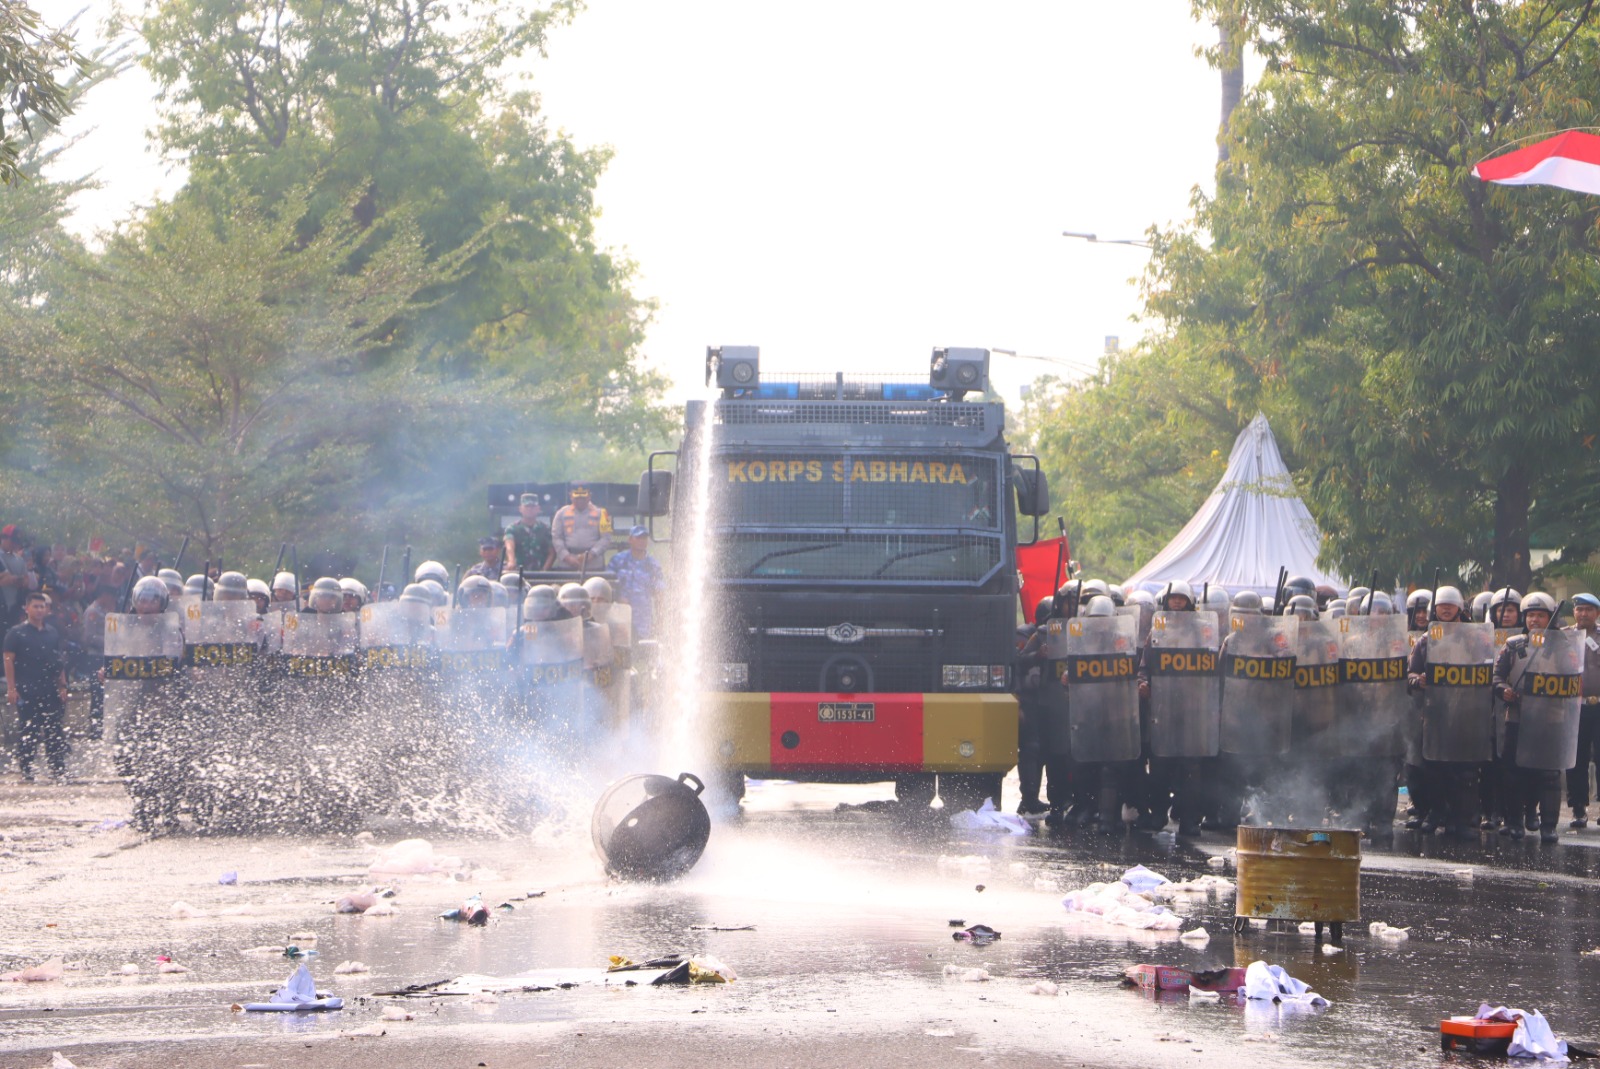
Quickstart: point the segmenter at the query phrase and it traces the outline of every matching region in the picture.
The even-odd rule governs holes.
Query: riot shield
[[[185,606],[183,611],[184,661],[187,666],[205,669],[220,668],[246,668],[254,664],[260,646],[263,627],[253,601],[234,602],[198,601]]]
[[[631,714],[635,692],[632,649],[633,645],[632,606],[626,603],[612,603],[606,622],[610,629],[613,648],[614,682],[613,696],[620,714]]]
[[[178,615],[173,613],[146,615],[108,613],[105,620],[105,666],[103,740],[114,748],[142,695],[152,686],[170,682],[176,677],[184,648],[183,638]]]
[[[1337,754],[1348,757],[1391,757],[1406,753],[1406,728],[1412,717],[1413,702],[1406,689],[1406,664],[1412,644],[1404,616],[1347,616],[1333,622],[1338,625],[1340,675],[1338,689]]]
[[[1145,654],[1150,686],[1150,748],[1154,757],[1213,757],[1219,750],[1219,694],[1217,672],[1217,652],[1220,640],[1217,614],[1210,610],[1190,612],[1156,612],[1152,619],[1149,644]]]
[[[1047,621],[1040,630],[1040,652],[1044,660],[1038,706],[1042,714],[1039,735],[1041,751],[1045,757],[1065,757],[1071,754],[1070,698],[1066,689],[1067,671],[1067,620],[1056,617]]]
[[[1137,615],[1115,615],[1068,620],[1066,630],[1067,674],[1072,756],[1078,762],[1111,762],[1133,760],[1140,756],[1139,703],[1135,663]]]
[[[534,722],[557,728],[569,718],[579,702],[577,688],[584,674],[584,645],[583,620],[571,618],[565,620],[536,622],[525,621],[513,647],[525,714]]]
[[[1423,719],[1423,757],[1431,761],[1475,763],[1493,758],[1494,721],[1490,689],[1493,657],[1493,628],[1488,624],[1437,621],[1431,624],[1427,635],[1426,696]]]
[[[173,726],[173,734],[181,734],[187,743],[186,772],[183,778],[184,805],[197,825],[212,831],[244,829],[240,803],[261,791],[258,780],[240,781],[241,755],[258,753],[266,743],[256,707],[262,702],[255,684],[262,644],[262,624],[253,601],[227,602],[194,601],[183,606],[185,686],[181,715]]]
[[[1136,648],[1142,648],[1148,636],[1154,612],[1153,606],[1135,603],[1116,607],[1115,614],[1119,617],[1129,617],[1135,621],[1135,638]]]
[[[367,604],[359,612],[358,639],[361,666],[364,671],[380,673],[394,670],[414,672],[429,668],[429,652],[433,644],[433,634],[426,606],[396,601]]]
[[[1292,712],[1294,704],[1294,672],[1299,620],[1291,616],[1266,616],[1236,613],[1231,615],[1229,635],[1220,652],[1222,684],[1221,693],[1220,741],[1223,752],[1245,755],[1276,755],[1288,752],[1292,742]]]
[[[499,671],[504,665],[505,651],[509,636],[508,610],[504,607],[460,607],[434,609],[435,644],[439,652],[441,673],[456,674]]]
[[[354,669],[358,630],[353,614],[336,613],[326,614],[285,612],[281,647],[281,656],[285,673],[297,677],[347,677]]]
[[[139,829],[149,831],[175,819],[181,804],[180,788],[187,779],[185,740],[175,720],[181,715],[183,703],[178,674],[184,647],[179,614],[169,612],[155,615],[108,614],[105,623],[105,667],[103,741],[110,746],[117,773],[123,777],[133,803],[133,821]]]
[[[1329,620],[1299,620],[1295,651],[1294,686],[1291,719],[1291,749],[1297,757],[1328,758],[1337,755],[1336,726],[1338,722],[1338,683],[1341,664],[1338,622]]]
[[[1568,770],[1578,763],[1578,731],[1582,698],[1583,649],[1581,632],[1547,629],[1528,633],[1529,655],[1524,662],[1525,667],[1513,686],[1519,695],[1519,723],[1515,763],[1522,768],[1550,771]]]

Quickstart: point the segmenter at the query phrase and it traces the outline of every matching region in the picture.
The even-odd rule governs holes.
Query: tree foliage
[[[45,26],[39,14],[18,0],[0,0],[0,184],[11,185],[25,174],[20,158],[23,146],[43,132],[40,127],[55,127],[71,110],[74,98],[67,85],[56,78],[59,73],[69,76],[86,74],[90,62],[76,50],[71,33]]]

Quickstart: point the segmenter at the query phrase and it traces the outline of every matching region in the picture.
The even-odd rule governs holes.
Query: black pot
[[[693,867],[703,852],[710,834],[710,818],[700,796],[705,784],[689,772],[674,779],[661,775],[635,774],[610,785],[595,805],[591,829],[595,846],[608,874],[621,879],[659,881],[676,879]]]

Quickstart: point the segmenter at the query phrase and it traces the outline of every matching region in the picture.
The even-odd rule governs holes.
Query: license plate
[[[875,703],[819,702],[817,708],[819,722],[832,723],[870,723],[875,721]]]

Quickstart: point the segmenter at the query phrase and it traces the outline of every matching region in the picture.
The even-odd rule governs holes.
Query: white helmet
[[[614,601],[614,595],[612,584],[602,576],[592,576],[582,584],[590,595],[592,616],[598,622],[606,622],[611,607]]]
[[[1108,595],[1097,595],[1089,599],[1084,616],[1089,617],[1108,617],[1115,616],[1116,605]]]
[[[444,607],[450,604],[450,596],[446,591],[444,585],[436,579],[430,577],[419,580],[417,584],[427,591],[435,607]]]
[[[357,608],[368,603],[370,596],[368,589],[358,580],[352,577],[346,577],[339,580],[339,584],[343,593],[347,597],[355,597]]]
[[[1549,614],[1552,624],[1557,606],[1555,600],[1551,595],[1543,592],[1532,592],[1521,600],[1521,610],[1524,615],[1532,611],[1543,611]]]
[[[331,577],[320,577],[312,584],[306,606],[311,612],[319,614],[336,614],[343,611],[343,591],[338,581]]]
[[[1452,585],[1440,586],[1435,592],[1434,599],[1435,610],[1438,606],[1451,605],[1463,611],[1466,607],[1466,603],[1460,590]]]
[[[560,605],[573,616],[588,620],[592,617],[592,600],[589,591],[578,583],[566,583],[557,591],[557,599]]]
[[[1188,601],[1190,609],[1194,608],[1194,597],[1192,589],[1187,581],[1181,580],[1171,580],[1163,587],[1158,599],[1158,605],[1163,609],[1168,608],[1169,599],[1174,595],[1183,595]]]
[[[220,574],[215,583],[215,599],[220,602],[239,601],[248,600],[249,596],[246,577],[237,571],[228,571]]]
[[[131,609],[137,613],[141,608],[146,612],[156,614],[165,612],[170,597],[168,585],[163,579],[157,576],[147,576],[140,579],[134,584],[131,594]]]
[[[448,588],[450,581],[449,573],[442,563],[432,560],[422,562],[415,570],[413,582],[422,582],[428,579],[432,579],[438,582],[442,588]]]
[[[281,571],[275,574],[270,586],[269,593],[279,591],[285,591],[294,596],[299,596],[298,581],[296,574],[289,571]]]

